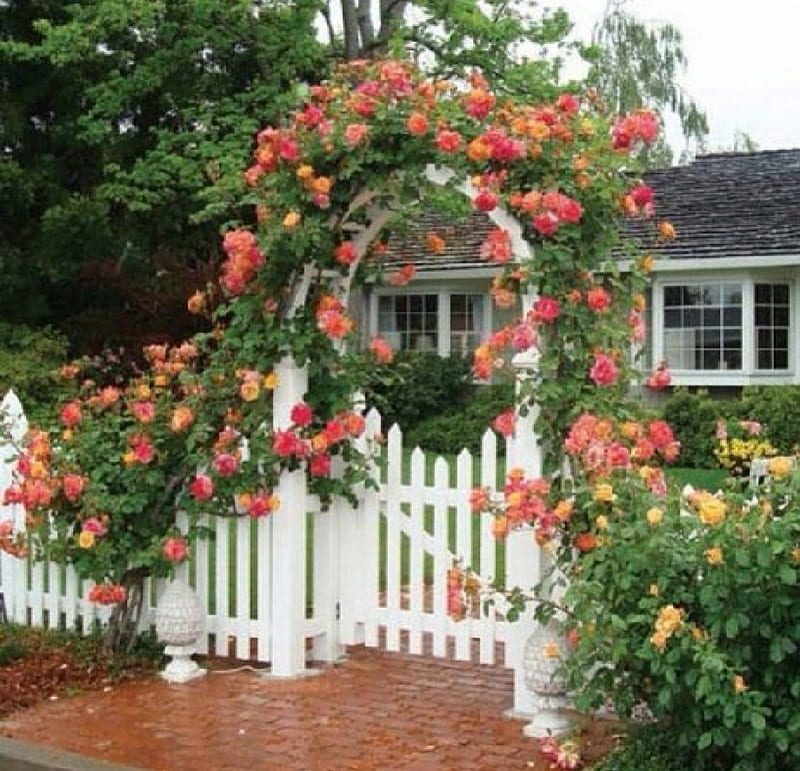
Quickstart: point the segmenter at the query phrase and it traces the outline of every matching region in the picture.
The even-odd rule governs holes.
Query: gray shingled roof
[[[800,254],[800,149],[743,153],[724,153],[701,156],[690,164],[647,173],[644,180],[654,189],[657,217],[673,222],[679,237],[660,251],[665,258],[700,258]]]
[[[678,238],[661,249],[659,256],[670,258],[706,258],[743,256],[800,255],[800,148],[744,153],[722,153],[699,156],[691,164],[647,172],[644,180],[654,189],[657,218],[670,220],[677,230]],[[488,266],[479,254],[481,244],[494,225],[484,213],[474,213],[465,221],[449,221],[440,215],[431,213],[420,217],[419,227],[390,238],[386,259],[387,268],[411,261],[420,272]],[[443,254],[435,255],[426,247],[426,236],[431,230],[445,239],[447,245]],[[634,221],[627,224],[632,235],[643,232],[641,223]]]

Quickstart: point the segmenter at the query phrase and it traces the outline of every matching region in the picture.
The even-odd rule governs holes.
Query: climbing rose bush
[[[534,254],[520,253],[511,230],[495,229],[481,249],[487,263],[499,266],[490,292],[501,307],[513,307],[521,294],[537,292],[539,300],[476,351],[475,374],[487,378],[508,350],[536,348],[540,360],[521,397],[523,411],[535,402],[546,419],[538,423],[548,464],[558,466],[564,432],[589,407],[610,414],[635,373],[628,351],[643,336],[644,289],[653,258],[638,245],[629,246],[630,265],[623,271],[611,257],[627,251],[618,231],[623,217],[651,220],[654,239],[674,238],[672,226],[652,220],[653,197],[632,172],[631,151],[655,139],[657,123],[648,111],[609,117],[593,95],[566,93],[550,104],[524,105],[497,98],[479,72],[466,85],[428,79],[406,61],[381,61],[344,64],[332,81],[311,86],[286,122],[258,132],[243,198],[228,202],[242,216],[221,234],[224,255],[218,283],[189,297],[189,309],[209,316],[211,331],[191,340],[191,366],[168,352],[152,352],[150,372],[117,392],[84,390],[61,407],[62,433],[32,434],[18,465],[20,501],[31,512],[30,528],[44,534],[47,510],[55,513],[58,537],[47,549],[58,549],[84,573],[111,588],[94,592],[98,602],[128,601],[128,576],[164,572],[184,551],[169,539],[192,539],[204,514],[267,516],[281,504],[273,492],[283,470],[305,468],[311,491],[326,502],[336,495],[353,496],[358,485],[371,480],[369,450],[358,441],[363,428],[351,402],[375,365],[392,357],[384,340],[357,351],[360,332],[348,306],[349,289],[367,280],[402,285],[414,279],[412,265],[385,271],[380,261],[391,229],[420,209],[420,200],[449,203],[466,195],[474,210],[493,215],[502,209],[518,223]],[[309,386],[297,411],[274,427],[272,393],[279,364],[288,360],[308,368]],[[0,537],[7,548],[25,549],[24,540],[3,525]],[[176,533],[173,514],[179,506],[190,516],[190,532]],[[429,181],[429,170],[437,170],[442,186]]]

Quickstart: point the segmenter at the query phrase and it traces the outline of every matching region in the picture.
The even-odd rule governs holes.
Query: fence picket
[[[365,578],[363,599],[364,641],[366,646],[377,647],[379,640],[378,608],[380,589],[380,565],[382,554],[380,539],[381,516],[379,495],[376,489],[368,487],[362,491],[361,504],[361,522],[363,522],[363,545]],[[381,432],[381,415],[375,408],[368,413],[366,420],[366,435],[368,441],[374,442]],[[376,488],[381,488],[380,469],[376,462],[371,462],[369,468]]]
[[[423,545],[425,541],[425,503],[424,499],[426,459],[420,448],[416,448],[411,455],[411,472],[410,483],[411,489],[408,539],[410,546],[408,594],[408,607],[410,611],[409,636],[409,653],[422,654],[422,632],[425,584],[424,578],[424,556],[426,552]]]
[[[448,484],[449,470],[445,459],[439,456],[434,463],[434,534],[436,546],[434,556],[433,597],[433,610],[434,619],[432,652],[434,656],[445,657],[447,653],[448,618],[447,611],[447,572],[451,565],[451,557],[448,546],[449,527],[446,494]],[[459,466],[465,461],[471,464],[471,458],[465,449],[459,457]]]
[[[385,594],[386,616],[386,644],[388,651],[400,651],[400,633],[401,537],[401,519],[404,515],[400,505],[401,472],[402,468],[402,433],[396,424],[389,430],[387,454],[388,458],[387,479],[386,531],[386,585]]]
[[[246,660],[250,658],[250,642],[249,631],[251,615],[251,596],[250,591],[251,569],[251,521],[249,517],[243,516],[236,519],[236,564],[234,573],[236,584],[236,617],[235,642],[236,658]]]
[[[215,637],[215,653],[220,656],[228,656],[228,636],[230,631],[229,614],[229,538],[230,519],[222,517],[215,520],[216,542],[215,546],[216,570],[213,579],[212,591],[215,598],[215,614],[216,618]]]

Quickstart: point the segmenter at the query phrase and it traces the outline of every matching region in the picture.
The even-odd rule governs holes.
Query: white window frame
[[[389,296],[426,295],[437,295],[438,317],[437,340],[436,352],[439,356],[446,357],[451,355],[450,346],[451,331],[450,326],[450,299],[452,295],[483,295],[484,299],[480,323],[479,335],[482,340],[488,337],[492,328],[492,304],[491,297],[484,287],[463,286],[455,284],[446,288],[440,286],[434,287],[417,286],[413,287],[399,287],[395,289],[382,289],[372,292],[370,298],[370,336],[378,335],[378,310],[379,298]]]
[[[785,271],[776,272],[766,271],[717,271],[713,272],[671,273],[655,277],[652,286],[652,318],[651,344],[654,362],[666,360],[672,374],[672,384],[678,386],[738,386],[794,383],[800,368],[800,354],[797,350],[797,335],[796,324],[798,303],[800,299],[797,280]],[[729,284],[741,284],[742,295],[742,368],[738,370],[724,370],[675,369],[665,355],[664,293],[665,287]],[[757,368],[755,321],[755,284],[788,284],[790,301],[789,316],[789,351],[788,370],[761,370]]]

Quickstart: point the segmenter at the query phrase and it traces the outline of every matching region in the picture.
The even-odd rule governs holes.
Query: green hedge
[[[20,399],[30,422],[35,422],[38,415],[49,408],[57,398],[61,388],[59,370],[66,360],[68,344],[66,338],[52,329],[37,329],[0,322],[0,398],[12,388]]]

